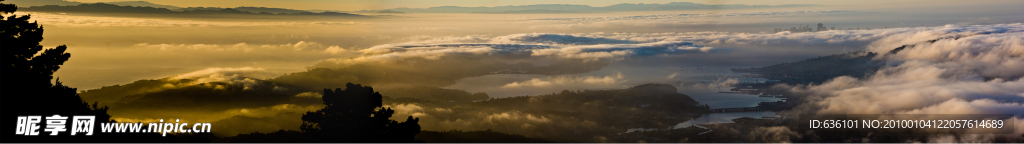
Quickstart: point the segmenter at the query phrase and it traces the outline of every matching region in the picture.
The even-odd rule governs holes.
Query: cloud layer
[[[446,56],[457,56],[486,57],[491,56],[519,58],[547,58],[597,60],[618,59],[633,56],[661,55],[685,53],[704,53],[713,52],[716,48],[701,46],[690,42],[676,41],[651,41],[645,42],[598,37],[580,36],[567,34],[530,33],[499,36],[478,35],[425,38],[421,37],[411,37],[409,42],[379,45],[361,50],[362,56],[351,58],[341,58],[331,59],[327,61],[342,65],[370,62],[387,62],[424,59],[429,60],[437,60]]]
[[[955,26],[900,28],[865,30],[841,30],[805,33],[782,32],[767,34],[720,32],[643,33],[590,33],[568,34],[540,33],[526,33],[497,36],[487,35],[441,36],[415,36],[407,38],[405,42],[378,45],[361,50],[362,56],[354,58],[337,58],[328,60],[337,63],[349,63],[404,60],[417,58],[435,60],[444,56],[459,55],[482,56],[504,55],[582,59],[616,59],[634,56],[665,55],[687,53],[709,53],[734,49],[765,49],[760,47],[785,46],[798,45],[824,49],[838,49],[835,45],[843,45],[853,51],[863,46],[872,51],[884,48],[894,48],[907,43],[917,43],[939,38],[952,36],[948,32],[956,30],[963,35],[971,35],[991,33],[1008,33],[1022,31],[1017,23],[985,26]],[[804,50],[800,48],[775,50],[781,52]],[[897,39],[889,37],[902,37],[907,39]],[[735,48],[715,48],[717,47],[737,47]]]
[[[878,58],[888,61],[891,66],[881,69],[870,78],[858,79],[847,77],[840,77],[823,84],[809,87],[801,90],[825,96],[818,104],[824,108],[820,113],[877,113],[881,112],[902,113],[1004,113],[1024,115],[1021,103],[1024,99],[1024,83],[1020,80],[1024,73],[1024,25],[1016,24],[985,26],[948,26],[929,30],[889,36],[872,44],[880,46],[894,46],[900,44],[890,44],[886,42],[907,42],[903,44],[916,44],[895,54],[885,55]],[[923,42],[927,39],[935,39],[944,37],[961,37],[957,39],[940,39],[932,43]],[[871,46],[871,50],[885,53],[891,50]]]
[[[1024,116],[1024,77],[1024,25],[1019,24],[932,27],[928,29],[887,35],[871,44],[868,49],[875,52],[886,53],[896,47],[909,44],[913,45],[895,54],[882,55],[876,59],[885,60],[889,65],[868,78],[860,79],[849,77],[839,77],[820,85],[792,87],[792,91],[809,95],[810,101],[797,110],[810,113],[837,114],[1012,114],[1019,118]],[[1022,129],[1024,126],[1017,125],[1015,129]],[[1023,132],[1017,131],[1014,135],[1018,136]],[[927,40],[937,40],[932,43]],[[949,140],[941,138],[937,140]]]

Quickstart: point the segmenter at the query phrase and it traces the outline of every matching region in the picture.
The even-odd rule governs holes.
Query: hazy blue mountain
[[[572,11],[555,10],[541,9],[533,9],[531,10],[523,10],[513,11],[493,12],[476,12],[478,13],[482,13],[501,14],[529,14],[548,13],[580,13],[582,12]]]
[[[765,8],[793,7],[812,6],[817,5],[798,5],[794,4],[786,5],[742,5],[738,4],[730,5],[716,5],[702,4],[687,2],[673,2],[671,3],[661,4],[625,3],[602,7],[594,7],[586,5],[562,4],[547,4],[529,5],[482,7],[445,6],[425,8],[400,8],[376,10],[364,10],[358,12],[371,12],[387,10],[394,11],[399,11],[409,13],[539,13],[550,12],[554,13],[577,12],[606,12],[629,11],[656,11],[679,10],[695,10],[718,9],[742,9]]]
[[[121,1],[119,2],[102,2],[104,3],[117,5],[122,6],[138,6],[145,7],[164,8],[173,10],[175,9],[179,9],[183,7],[179,7],[170,5],[166,5],[156,4],[145,1]]]
[[[216,7],[190,7],[186,8],[174,9],[177,11],[201,11],[218,10],[223,10],[226,8]]]
[[[191,7],[185,8],[176,6],[157,4],[145,1],[121,1],[117,2],[100,2],[103,3],[121,6],[146,7],[161,8],[176,11],[189,11],[204,10],[208,11],[213,10],[223,10],[227,8],[213,7]],[[8,0],[4,3],[12,3],[21,7],[44,6],[48,5],[67,6],[75,6],[85,4],[96,4],[94,3],[86,3],[63,0]],[[254,13],[260,13],[267,12],[265,13],[284,14],[305,13],[309,13],[310,11],[299,10],[279,8],[257,7],[236,7],[235,10]]]
[[[309,11],[279,8],[257,7],[240,7],[232,8],[210,7],[189,7],[185,8],[175,9],[178,11],[219,11],[226,10],[246,12],[253,13],[276,14],[288,14],[309,13],[314,13]]]
[[[304,13],[310,13],[310,11],[298,10],[291,9],[277,8],[257,7],[237,7],[233,9],[235,9],[241,11],[245,11],[255,13],[261,13],[265,12],[268,13],[283,14]]]
[[[311,9],[309,10],[304,10],[306,11],[319,13],[320,12],[330,12],[347,13],[355,13],[351,11],[347,11],[333,10],[329,10],[315,9]]]
[[[10,3],[15,4],[20,7],[41,6],[50,5],[67,6],[72,5],[89,4],[87,3],[77,2],[73,1],[61,0],[6,0],[5,3]],[[121,1],[117,2],[101,2],[104,3],[111,4],[121,6],[131,6],[152,7],[157,8],[176,9],[180,9],[181,7],[174,6],[170,5],[166,5],[156,4],[145,1]]]
[[[23,7],[18,10],[31,11],[54,12],[68,12],[91,13],[177,13],[169,9],[163,8],[144,7],[122,6],[110,4],[102,3],[91,3],[89,4],[83,4],[71,6],[63,6],[51,5],[39,6]]]
[[[145,7],[125,6],[103,3],[89,3],[85,4],[66,6],[50,5],[25,7],[18,9],[26,11],[51,12],[80,13],[108,14],[113,15],[153,16],[186,16],[191,17],[199,15],[208,16],[248,16],[246,17],[233,17],[236,18],[289,18],[289,16],[325,16],[338,17],[361,18],[369,18],[367,16],[345,13],[329,12],[315,13],[311,12],[287,13],[283,13],[255,12],[243,11],[238,9],[230,8],[202,7],[195,7],[173,10],[165,8]],[[288,9],[262,8],[255,8],[261,10],[266,10],[271,9],[283,11]]]
[[[77,2],[71,2],[64,0],[5,0],[4,3],[7,3],[14,4],[20,7],[38,6],[51,5],[58,5],[62,6],[71,5],[76,5],[83,4],[85,3]]]

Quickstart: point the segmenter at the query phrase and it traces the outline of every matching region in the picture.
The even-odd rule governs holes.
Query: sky
[[[349,11],[383,9],[404,7],[413,8],[423,8],[441,6],[461,6],[472,7],[483,6],[488,7],[514,5],[553,4],[569,4],[588,5],[598,7],[624,3],[657,3],[661,4],[673,2],[688,2],[704,4],[718,4],[771,5],[804,4],[850,7],[871,7],[875,8],[896,7],[941,6],[980,5],[999,5],[1009,3],[1019,3],[1019,1],[1003,0],[986,1],[982,3],[971,1],[942,0],[938,1],[928,0],[906,0],[902,1],[884,0],[838,1],[780,0],[774,1],[752,0],[633,0],[629,1],[615,0],[147,0],[151,3],[170,5],[182,7],[233,7],[244,6],[273,7],[308,10],[338,10]],[[68,0],[82,2],[110,2],[123,0]]]

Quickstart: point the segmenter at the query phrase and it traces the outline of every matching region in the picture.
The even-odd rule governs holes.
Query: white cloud
[[[222,82],[231,85],[237,85],[244,86],[244,89],[249,89],[264,85],[256,80],[259,78],[265,78],[279,75],[276,73],[267,71],[261,68],[244,67],[240,68],[224,68],[216,67],[214,68],[210,68],[173,76],[167,78],[167,80],[174,82],[184,79],[190,79],[191,81],[187,83],[178,83],[173,85],[169,84],[164,85],[163,88],[175,88],[202,84],[214,82]],[[217,89],[223,89],[224,87],[220,85],[207,85]],[[274,86],[274,90],[285,90],[287,89]]]
[[[531,114],[525,114],[518,111],[513,111],[511,112],[495,113],[487,116],[484,118],[485,122],[496,123],[494,122],[503,121],[520,121],[534,123],[548,123],[552,121],[547,118],[542,116],[535,116]]]
[[[599,17],[587,17],[565,18],[538,18],[526,19],[529,20],[543,20],[566,21],[578,22],[591,21],[608,21],[621,20],[644,21],[664,19],[690,19],[704,17],[762,17],[781,16],[792,15],[815,14],[838,14],[855,13],[855,11],[846,11],[824,10],[822,11],[772,11],[750,12],[728,13],[705,13],[683,14],[666,14],[644,15],[617,16]]]
[[[819,85],[792,88],[794,92],[809,94],[808,103],[796,110],[816,113],[839,114],[843,113],[858,114],[1014,114],[1018,119],[1024,115],[1024,78],[1024,40],[1024,24],[1010,24],[969,26],[950,26],[926,28],[887,35],[871,44],[868,50],[885,53],[896,47],[908,44],[914,44],[899,52],[878,57],[892,65],[883,68],[869,78],[859,79],[848,77],[840,77]],[[945,141],[949,138],[936,137],[934,141]],[[1022,132],[1018,131],[1014,135],[1019,136]],[[1015,126],[1021,130],[1024,126]],[[924,42],[937,39],[933,42]]]
[[[266,77],[275,76],[275,74],[271,72],[267,72],[267,71],[261,68],[246,67],[238,68],[229,68],[215,67],[213,68],[208,68],[183,74],[173,76],[168,78],[173,80],[182,79],[191,79],[198,78],[209,77],[213,75],[237,75],[243,77],[261,77],[259,78]]]
[[[212,44],[167,44],[163,43],[159,44],[141,43],[133,45],[134,48],[153,49],[162,51],[177,50],[211,51],[232,51],[251,52],[255,51],[264,52],[272,51],[277,52],[287,52],[286,50],[296,51],[323,52],[334,54],[345,52],[348,51],[336,45],[328,46],[315,42],[299,41],[295,43],[280,44],[276,45],[270,44],[258,45],[254,45],[246,43],[239,43],[230,45]]]
[[[595,85],[601,85],[605,86],[614,85],[619,85],[620,83],[625,81],[621,73],[617,73],[616,75],[605,76],[603,77],[585,76],[581,77],[563,76],[555,76],[543,78],[535,78],[525,81],[508,83],[500,87],[505,89],[514,88],[518,88],[559,87],[572,86]]]
[[[930,43],[924,43],[905,49],[894,55],[890,55],[884,58],[900,65],[884,68],[871,77],[861,80],[846,77],[837,79],[821,85],[807,88],[807,90],[826,97],[817,104],[823,108],[817,112],[826,113],[877,113],[881,112],[904,113],[908,112],[921,113],[973,113],[982,112],[1024,115],[1024,109],[1018,101],[1024,99],[1020,94],[1024,94],[1024,82],[1020,79],[1024,74],[1024,50],[1024,32],[968,36],[958,39],[945,39]],[[995,108],[1003,103],[1008,107],[1016,109]],[[940,108],[934,105],[947,105]]]
[[[305,92],[297,94],[296,93],[295,97],[306,98],[321,98],[323,95],[319,93],[313,92]]]
[[[837,44],[847,45],[851,44],[855,47],[866,46],[869,51],[887,51],[904,44],[917,43],[944,37],[949,37],[959,34],[963,36],[992,33],[1007,33],[1024,31],[1020,24],[1009,24],[973,26],[957,26],[898,28],[866,30],[843,30],[797,33],[784,32],[768,34],[717,32],[642,33],[585,33],[573,34],[527,33],[505,35],[501,36],[481,35],[449,36],[415,36],[407,38],[405,42],[378,45],[362,50],[363,56],[352,58],[336,58],[327,60],[341,65],[366,62],[383,62],[422,58],[423,59],[436,59],[451,55],[469,55],[476,56],[499,55],[528,55],[536,57],[550,57],[572,59],[618,59],[636,56],[667,55],[685,53],[712,53],[720,50],[725,51],[731,49],[755,49],[759,47],[806,45],[824,45],[819,48],[835,48]],[[740,47],[738,48],[714,48],[716,47]],[[784,51],[799,51],[801,50],[788,49]]]
[[[661,41],[641,42],[600,37],[563,34],[530,33],[492,37],[485,35],[457,36],[426,38],[419,36],[412,37],[410,42],[378,45],[362,50],[363,56],[352,58],[336,58],[327,61],[343,65],[368,62],[387,62],[411,59],[422,59],[435,60],[446,56],[455,55],[483,56],[492,55],[527,55],[537,57],[552,57],[556,58],[593,60],[602,59],[615,59],[633,56],[642,56],[685,53],[703,53],[712,52],[714,48],[697,45],[689,42],[677,41]]]
[[[528,29],[552,29],[561,30],[584,29],[617,29],[658,28],[673,29],[678,27],[682,27],[702,25],[741,24],[753,24],[765,22],[757,20],[768,20],[774,17],[794,17],[823,16],[844,14],[859,13],[855,11],[846,11],[825,10],[821,11],[772,11],[750,12],[718,13],[688,13],[635,15],[617,16],[598,16],[576,17],[536,18],[531,18],[515,19],[526,25],[530,25]]]
[[[490,43],[515,43],[538,44],[558,44],[581,45],[610,44],[623,44],[636,43],[636,42],[625,40],[612,39],[608,38],[596,37],[578,36],[561,34],[539,33],[524,33],[520,34],[514,34],[503,36],[499,36],[494,38],[490,40]]]
[[[241,115],[253,117],[263,117],[274,116],[280,113],[289,112],[298,113],[302,113],[310,111],[315,111],[323,108],[323,105],[306,105],[284,104],[278,104],[278,105],[262,107],[250,108],[239,108],[226,110],[222,112],[222,115],[229,116]]]
[[[381,107],[385,108],[389,108],[395,111],[395,115],[391,117],[391,119],[399,121],[403,121],[409,116],[411,116],[416,118],[420,118],[428,116],[430,116],[424,112],[424,108],[415,104],[398,104],[396,105],[384,105]]]
[[[337,46],[331,46],[324,50],[324,52],[330,53],[332,54],[336,54],[344,52],[348,51],[347,50]]]

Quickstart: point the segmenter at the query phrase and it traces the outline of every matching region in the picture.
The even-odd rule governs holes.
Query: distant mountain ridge
[[[166,5],[156,4],[145,1],[122,1],[120,2],[102,2],[104,3],[117,5],[122,6],[127,6],[146,7],[163,8],[170,9],[179,9],[183,7],[179,7],[170,5]]]
[[[20,7],[40,6],[49,5],[58,5],[62,6],[73,5],[78,5],[83,4],[85,3],[77,2],[71,2],[64,0],[6,0],[2,3],[7,3],[14,4]]]
[[[571,11],[554,10],[542,9],[533,9],[531,10],[523,10],[513,11],[493,12],[474,12],[477,13],[481,13],[500,14],[527,14],[546,13],[581,13],[583,12]]]
[[[68,6],[86,4],[91,4],[87,3],[78,2],[63,0],[5,0],[4,3],[10,3],[15,4],[20,7],[42,6],[49,5]],[[148,7],[161,8],[172,9],[172,10],[176,9],[180,9],[183,7],[179,7],[170,5],[165,5],[152,3],[145,1],[120,1],[116,2],[100,2],[102,3],[111,4],[121,6],[135,6]]]
[[[698,10],[721,9],[742,9],[765,8],[795,7],[816,6],[819,5],[803,5],[799,4],[777,5],[744,5],[740,4],[724,5],[716,5],[702,4],[687,2],[670,2],[672,3],[661,4],[625,3],[601,7],[594,7],[586,5],[566,4],[547,4],[525,5],[486,7],[443,6],[426,8],[396,8],[390,9],[368,10],[356,11],[359,12],[390,11],[395,11],[409,13],[490,13],[539,12],[548,11],[560,13],[571,12],[608,12],[631,11],[657,11],[680,10]]]
[[[360,18],[367,18],[372,17],[363,15],[345,13],[329,12],[316,13],[303,11],[295,13],[288,13],[293,12],[286,9],[247,7],[241,7],[239,8],[261,12],[244,11],[231,8],[188,8],[178,11],[172,10],[165,8],[160,8],[136,6],[122,6],[104,3],[89,3],[84,4],[69,6],[50,5],[40,6],[23,7],[18,10],[30,11],[47,12],[82,13],[109,14],[117,15],[120,14],[145,15],[174,16],[220,15],[227,14],[238,16],[250,16],[253,18],[266,18],[276,16],[302,16],[328,16],[337,17]]]
[[[63,0],[7,0],[3,2],[15,4],[20,7],[36,7],[53,5],[60,6],[69,6],[92,5],[101,3],[121,6],[144,7],[161,8],[173,11],[181,11],[212,10],[219,10],[232,9],[240,11],[255,13],[287,14],[306,13],[313,13],[309,11],[289,9],[279,8],[257,7],[251,7],[245,6],[233,8],[207,7],[191,7],[185,8],[176,6],[157,4],[145,1],[127,1],[109,2],[87,3],[78,2]]]
[[[298,10],[290,9],[278,8],[258,7],[237,7],[233,9],[235,9],[240,11],[244,11],[256,13],[267,13],[284,14],[305,13],[311,13],[310,11]]]

